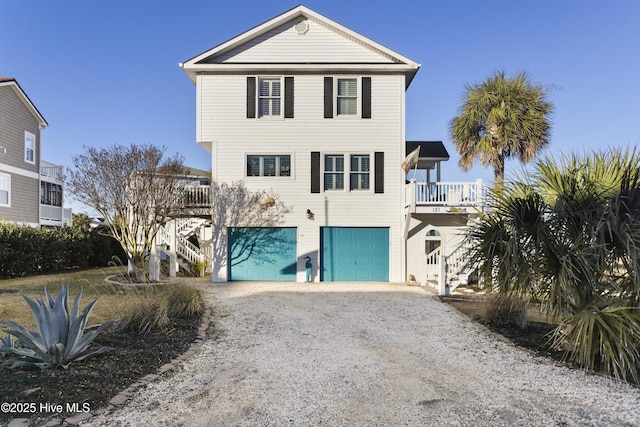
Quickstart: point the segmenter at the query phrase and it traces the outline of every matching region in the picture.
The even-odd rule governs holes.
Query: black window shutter
[[[247,118],[256,118],[256,77],[247,77]]]
[[[384,152],[375,152],[375,163],[374,168],[375,174],[374,193],[384,193]]]
[[[311,152],[311,193],[320,193],[320,152]]]
[[[367,119],[371,118],[371,77],[362,77],[362,117]]]
[[[285,95],[284,106],[284,118],[294,118],[294,77],[285,77],[284,81],[285,85],[285,89],[284,91]]]
[[[333,77],[324,77],[324,118],[333,118]]]

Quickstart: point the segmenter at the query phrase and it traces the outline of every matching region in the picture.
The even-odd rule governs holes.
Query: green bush
[[[115,239],[100,234],[95,230],[90,233],[80,229],[57,227],[49,229],[43,228],[33,228],[26,225],[17,224],[0,221],[0,278],[20,277],[53,273],[75,268],[101,267],[107,266],[113,255],[126,259],[122,249]]]

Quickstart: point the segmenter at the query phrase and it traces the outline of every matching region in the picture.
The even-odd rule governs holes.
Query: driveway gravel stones
[[[441,426],[640,426],[640,389],[603,377],[574,370],[516,347],[468,319],[420,288],[388,283],[261,283],[235,282],[222,284],[203,284],[202,288],[214,314],[215,337],[206,339],[194,355],[141,390],[125,405],[95,416],[83,424],[95,426]]]

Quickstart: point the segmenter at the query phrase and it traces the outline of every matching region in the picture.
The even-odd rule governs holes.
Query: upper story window
[[[259,88],[258,93],[258,105],[259,117],[277,117],[281,116],[281,78],[259,78],[258,83]]]
[[[291,155],[247,155],[247,177],[261,176],[265,177],[269,176],[274,177],[286,177],[291,176]]]
[[[372,81],[371,77],[324,77],[324,118],[329,119],[336,117],[357,117],[365,119],[371,119],[371,97]]]
[[[0,206],[6,207],[10,207],[11,197],[11,176],[7,174],[0,173]]]
[[[319,152],[311,152],[310,167],[311,178],[310,176],[311,193],[320,193],[324,191],[345,191],[345,180],[349,179],[349,191],[371,191],[375,194],[384,194],[384,152],[375,152],[371,154],[323,154]]]
[[[358,88],[357,79],[353,78],[337,78],[337,115],[357,115],[358,111],[357,105],[358,97]]]
[[[325,191],[336,190],[344,190],[344,155],[339,155],[329,154],[325,155],[324,170],[324,185]]]
[[[41,204],[46,205],[62,207],[62,196],[62,187],[61,185],[43,181],[41,181]]]
[[[294,118],[294,77],[283,77],[277,76],[263,77],[247,76],[247,83],[246,118]]]
[[[370,155],[350,155],[350,190],[369,190],[370,186]]]
[[[25,162],[35,164],[36,160],[36,138],[34,134],[25,131]]]

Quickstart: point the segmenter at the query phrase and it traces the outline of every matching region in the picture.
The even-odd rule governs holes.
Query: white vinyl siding
[[[355,63],[359,64],[369,62],[394,64],[394,60],[390,57],[379,52],[356,43],[340,34],[313,20],[305,20],[309,26],[308,32],[300,35],[295,28],[295,22],[291,22],[273,29],[247,42],[216,57],[214,62],[227,64],[234,63]]]
[[[390,280],[402,280],[400,256],[403,220],[400,208],[405,176],[398,166],[404,157],[404,94],[405,80],[403,75],[375,75],[372,81],[372,109],[377,112],[371,120],[354,120],[348,116],[333,120],[324,119],[323,103],[324,79],[329,73],[324,72],[316,74],[295,74],[295,120],[246,120],[246,86],[247,74],[205,74],[197,76],[197,141],[211,149],[213,178],[225,182],[244,180],[251,191],[272,189],[286,205],[293,207],[293,213],[286,216],[284,226],[298,227],[298,234],[306,236],[298,241],[298,253],[317,253],[320,238],[318,224],[329,226],[343,226],[390,227]],[[262,155],[267,154],[291,154],[291,176],[286,178],[247,177],[246,170],[247,155]],[[345,185],[342,191],[324,191],[324,154],[344,154]],[[370,154],[370,190],[350,191],[349,174],[350,154]],[[373,189],[374,152],[385,152],[384,194],[374,194]],[[311,194],[311,151],[320,151],[320,194]],[[315,220],[306,219],[307,208],[315,215]],[[361,218],[360,212],[366,212],[366,221]],[[351,74],[333,77],[355,77]]]
[[[7,174],[0,173],[0,206],[6,207],[10,207],[11,203],[11,176]]]
[[[281,92],[282,85],[281,78],[269,77],[271,78],[258,78],[258,107],[259,117],[281,117]]]
[[[247,177],[287,177],[291,176],[291,155],[247,155]]]
[[[336,109],[337,115],[358,115],[358,80],[354,78],[337,78],[337,95]]]
[[[35,164],[36,160],[36,139],[35,135],[29,132],[25,131],[25,162]]]

